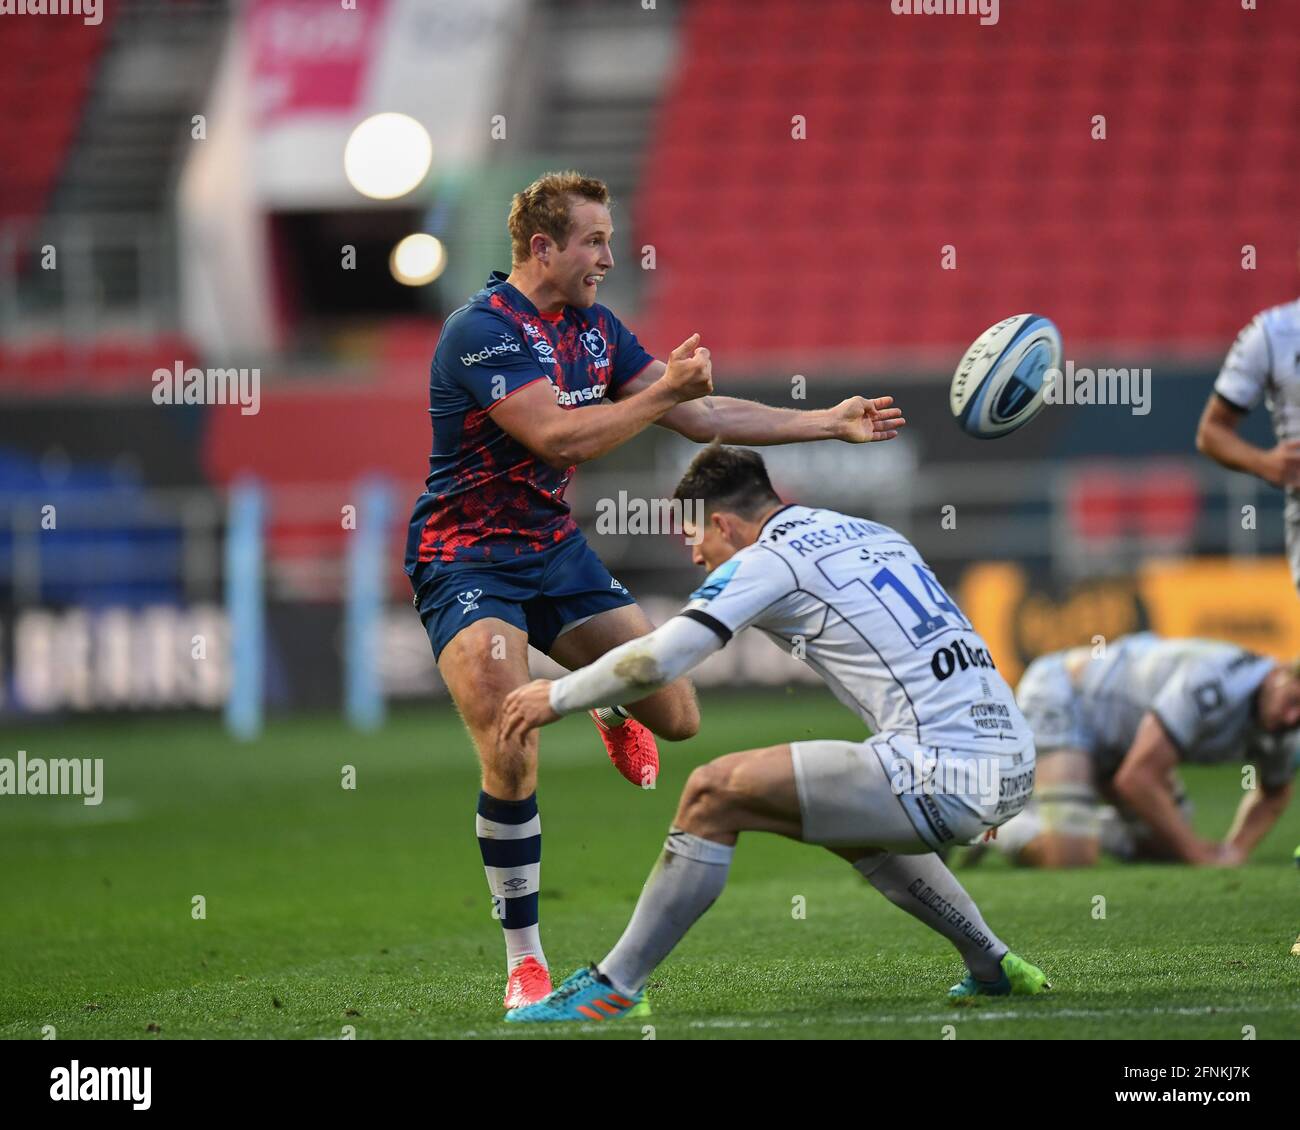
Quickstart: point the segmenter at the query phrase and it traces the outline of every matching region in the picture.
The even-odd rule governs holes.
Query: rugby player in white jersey
[[[1249,472],[1286,491],[1284,517],[1286,546],[1294,583],[1300,589],[1300,299],[1263,310],[1241,331],[1226,358],[1200,421],[1196,438],[1197,449],[1227,468]],[[1236,433],[1242,419],[1264,398],[1270,413],[1276,442],[1272,448],[1259,448]]]
[[[1033,729],[1039,759],[1038,778],[1032,803],[1000,829],[992,847],[1023,865],[1048,867],[1089,866],[1104,852],[1124,860],[1162,859],[1206,866],[1240,865],[1271,828],[1289,803],[1300,740],[1300,678],[1297,669],[1224,642],[1194,639],[1164,639],[1150,632],[1112,640],[1099,655],[1089,646],[1044,655],[1029,665],[1016,690],[1019,706]],[[1251,762],[1256,770],[1222,842],[1202,840],[1193,830],[1176,772],[1178,764],[1233,761]]]
[[[952,942],[967,965],[967,977],[949,991],[953,998],[1040,992],[1048,986],[1042,971],[1007,950],[936,852],[981,836],[1018,812],[1032,790],[1035,756],[1032,734],[982,641],[908,540],[889,527],[836,512],[783,503],[773,490],[761,458],[753,451],[714,445],[694,459],[674,495],[704,508],[693,559],[711,570],[682,612],[657,630],[554,682],[538,679],[506,697],[499,741],[520,744],[534,728],[589,707],[633,702],[687,673],[750,625],[801,657],[875,736],[863,741],[801,741],[726,755],[692,772],[661,855],[622,937],[601,963],[578,971],[541,1002],[509,1013],[510,1022],[606,1019],[636,1010],[648,977],[722,891],[740,832],[765,831],[828,848],[851,864],[885,897]]]

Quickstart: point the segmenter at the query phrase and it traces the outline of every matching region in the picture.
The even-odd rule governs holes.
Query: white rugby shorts
[[[882,733],[860,743],[841,741],[804,741],[790,744],[805,842],[833,846],[872,846],[902,853],[928,853],[971,842],[1018,813],[1029,799],[1034,783],[1035,751],[1032,742],[1011,751],[939,749],[921,745],[909,735]]]

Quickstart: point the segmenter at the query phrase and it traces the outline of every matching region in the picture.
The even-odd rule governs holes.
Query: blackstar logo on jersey
[[[936,678],[941,681],[946,680],[958,669],[964,671],[972,667],[996,668],[989,651],[982,647],[971,647],[958,638],[951,646],[942,646],[931,657],[931,669]]]
[[[482,349],[462,355],[461,359],[463,364],[468,367],[480,362],[508,353],[517,353],[522,352],[520,343],[516,340],[512,340],[509,334],[501,333],[498,342],[484,345]]]

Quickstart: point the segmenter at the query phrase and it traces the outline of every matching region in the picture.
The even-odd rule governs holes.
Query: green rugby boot
[[[1042,970],[1009,951],[1001,958],[999,978],[990,982],[976,980],[969,972],[964,979],[949,990],[947,997],[956,1004],[981,996],[1033,995],[1052,989]]]

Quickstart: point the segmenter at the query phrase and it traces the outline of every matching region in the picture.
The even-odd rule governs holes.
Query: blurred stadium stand
[[[0,119],[0,148],[8,162],[0,194],[0,385],[29,394],[76,386],[100,391],[118,381],[131,381],[178,356],[180,313],[176,298],[175,187],[196,107],[202,107],[222,45],[229,4],[224,0],[133,0],[102,6],[103,22],[89,26],[76,18],[8,18],[0,23],[0,47],[6,61],[0,92],[6,111]]]
[[[0,102],[6,109],[0,117],[0,151],[5,155],[5,176],[0,182],[0,219],[10,221],[37,218],[44,212],[58,176],[65,166],[82,116],[110,21],[88,28],[73,20],[6,19],[0,23],[0,48],[6,65],[0,71]]]
[[[283,705],[328,702],[339,686],[318,664],[338,654],[346,536],[338,515],[374,475],[394,484],[385,678],[394,694],[424,696],[435,678],[400,566],[401,527],[427,467],[427,367],[442,319],[510,257],[504,222],[512,193],[545,168],[578,167],[608,180],[616,199],[616,268],[601,296],[660,356],[695,329],[713,350],[720,389],[797,407],[822,407],[854,393],[894,393],[911,421],[905,437],[878,450],[826,445],[769,452],[776,484],[796,498],[866,513],[907,532],[952,588],[1023,593],[1014,606],[1039,610],[1034,629],[995,642],[1021,659],[1073,623],[1063,594],[1079,583],[1121,584],[1124,626],[1151,622],[1144,572],[1158,559],[1257,558],[1271,569],[1282,546],[1281,496],[1253,479],[1220,471],[1193,453],[1196,418],[1231,338],[1257,309],[1295,297],[1300,207],[1300,21],[1279,6],[1166,0],[1004,4],[1000,19],[899,17],[861,0],[661,0],[653,11],[589,0],[373,0],[360,17],[316,0],[117,0],[97,28],[74,20],[0,19],[0,153],[0,706],[11,710],[18,623],[38,623],[47,683],[60,655],[97,654],[83,617],[131,612],[130,647],[151,647],[158,606],[220,616],[226,491],[249,474],[268,487],[267,594],[273,605],[270,674]],[[1151,414],[1123,405],[1048,412],[1012,441],[984,445],[957,434],[948,415],[946,381],[967,342],[1001,316],[1033,308],[1056,319],[1075,365],[1152,367]],[[662,612],[695,576],[677,539],[594,531],[600,500],[668,494],[692,446],[657,430],[578,473],[568,498],[612,570]],[[343,177],[342,144],[362,117],[389,109],[415,115],[433,135],[434,169],[417,189],[393,203],[363,199]],[[259,367],[261,410],[152,404],[152,372],[178,364]],[[445,274],[423,288],[400,287],[387,272],[388,249],[413,229],[439,236],[449,255]],[[44,696],[41,703],[210,704],[222,681],[166,693]],[[1300,643],[1300,625],[1266,626],[1252,610],[1208,626],[1276,649]],[[791,673],[747,652],[717,661],[714,678],[780,681]],[[1264,414],[1254,414],[1247,437],[1269,443]],[[791,401],[792,375],[808,376],[808,400]],[[166,628],[183,655],[190,621]],[[337,269],[343,245],[355,247],[358,269]],[[56,505],[58,531],[41,527],[43,505]],[[956,248],[957,270],[938,269],[944,246]],[[792,138],[793,115],[806,116],[807,140]],[[959,537],[936,516],[955,506]],[[1256,247],[1256,269],[1242,270],[1243,246]]]
[[[656,245],[659,258],[645,323],[655,343],[676,342],[686,324],[704,323],[719,354],[761,363],[764,353],[806,358],[811,350],[851,354],[909,345],[957,346],[1010,310],[1050,310],[1073,347],[1118,344],[1218,352],[1252,312],[1294,292],[1300,194],[1300,86],[1294,74],[1300,31],[1295,9],[1260,20],[1241,19],[1240,5],[1159,0],[1007,5],[993,29],[973,19],[894,17],[888,5],[830,0],[811,9],[774,0],[704,0],[686,7],[679,60],[658,113],[637,204],[639,241]],[[1239,269],[1243,244],[1274,248],[1252,272]],[[934,271],[944,245],[957,248],[958,270]],[[791,141],[792,114],[807,116],[807,140]],[[1106,116],[1105,141],[1092,139],[1092,116]]]

